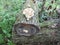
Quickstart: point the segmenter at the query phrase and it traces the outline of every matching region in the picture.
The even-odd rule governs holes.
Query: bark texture
[[[21,11],[17,14],[16,21],[14,25],[19,23],[23,23],[23,24],[31,24],[37,26],[40,29],[40,26],[39,26],[39,19],[38,19],[38,5],[37,5],[37,2],[35,0],[34,1],[33,0],[26,0],[26,3],[23,5],[23,8],[22,11]],[[12,39],[13,39],[13,42],[18,43],[20,42],[22,45],[23,43],[32,43],[33,41],[34,36],[31,36],[32,37],[20,36],[18,34],[16,34],[16,31],[14,30],[14,27],[12,32]],[[25,8],[28,8],[28,6],[27,5],[29,4],[31,7],[35,11],[34,16],[29,20],[27,22],[26,17],[22,14],[23,13],[23,11]],[[35,1],[35,2],[34,1]],[[35,34],[36,35],[36,34]]]
[[[19,36],[18,34],[16,34],[16,31],[14,29],[12,30],[12,38],[14,43],[16,43],[16,45],[59,45],[60,44],[60,35],[59,34],[60,34],[60,20],[57,21],[57,28],[55,29],[55,28],[50,28],[51,27],[51,25],[50,26],[48,26],[48,28],[46,27],[40,29],[39,18],[38,18],[38,13],[39,11],[38,10],[39,9],[37,3],[38,1],[35,0],[36,2],[34,2],[31,0],[27,0],[26,3],[24,3],[24,5],[23,5],[24,7],[23,7],[22,11],[21,11],[16,15],[16,21],[14,25],[20,23],[32,24],[36,26],[41,30],[39,32],[39,33],[32,36],[28,36],[28,37],[27,36]],[[35,14],[34,17],[30,19],[29,21],[26,21],[26,19],[25,16],[22,13],[23,10],[28,7],[27,4],[30,4],[32,9],[33,8],[35,12]],[[53,22],[54,20],[48,21],[50,23],[52,21]],[[54,23],[52,24],[53,25]],[[55,20],[56,21],[56,20]]]

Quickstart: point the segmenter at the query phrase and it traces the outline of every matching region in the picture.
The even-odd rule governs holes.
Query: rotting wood
[[[34,25],[35,26],[35,28],[38,27],[38,29],[37,30],[39,30],[38,32],[40,31],[40,25],[39,25],[39,20],[38,20],[38,5],[37,5],[37,2],[33,2],[32,0],[26,0],[26,3],[23,5],[23,8],[22,11],[21,11],[17,14],[16,21],[14,25],[19,24],[19,23],[23,23],[24,24]],[[12,38],[14,43],[18,43],[20,41],[21,42],[27,43],[27,41],[29,42],[31,40],[29,39],[29,37],[25,37],[26,35],[25,36],[20,36],[18,34],[16,34],[16,31],[14,30],[14,27],[12,31]],[[28,5],[30,5],[30,8],[32,8],[34,10],[34,16],[30,19],[27,22],[26,17],[24,16],[23,11],[24,9],[29,8],[29,6]],[[36,35],[35,33],[34,35]],[[28,41],[28,39],[30,40]],[[23,37],[21,38],[21,37]],[[36,1],[36,0],[35,1]],[[34,29],[35,30],[35,29]],[[33,32],[32,32],[33,33]],[[27,33],[28,34],[28,33]],[[34,37],[34,36],[33,36]],[[27,41],[26,41],[27,40]]]

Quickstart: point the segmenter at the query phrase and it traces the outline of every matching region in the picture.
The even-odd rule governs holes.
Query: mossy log
[[[28,36],[24,35],[26,36],[20,35],[18,35],[16,31],[15,31],[13,26],[12,35],[12,39],[15,44],[16,42],[16,45],[57,45],[59,41],[60,37],[59,39],[59,34],[57,33],[55,33],[60,31],[56,31],[59,29],[55,29],[45,28],[40,29],[40,25],[38,17],[38,11],[39,13],[38,8],[38,6],[36,2],[35,3],[31,0],[27,0],[25,4],[23,6],[22,11],[19,12],[16,16],[16,21],[14,25],[14,27],[17,23],[20,27],[20,24],[25,24],[30,25],[25,28],[29,28],[30,30],[29,26],[32,25],[36,26],[37,27],[38,27],[39,32],[34,34],[35,35]],[[24,13],[22,13],[25,8],[28,8],[27,4],[30,4],[32,9],[35,11],[33,18],[31,18],[31,19],[27,21],[25,16],[22,14]],[[28,31],[25,32],[28,34],[30,33],[27,33]],[[56,36],[56,34],[58,34],[58,36]],[[18,26],[17,29],[15,30],[18,30]],[[25,25],[25,26],[26,26],[27,25]],[[60,27],[60,26],[59,25],[59,27]],[[15,28],[16,28],[16,27],[15,26]],[[34,27],[34,29],[35,29],[35,28]],[[32,33],[33,33],[33,32],[32,31]],[[58,37],[58,40],[57,38]]]
[[[15,42],[15,43],[22,43],[23,44],[23,43],[31,43],[34,37],[40,31],[40,26],[39,26],[39,19],[38,19],[38,7],[37,6],[39,6],[37,5],[37,2],[34,2],[33,0],[26,0],[25,4],[23,5],[22,11],[21,11],[17,14],[16,21],[14,25],[13,30],[12,30],[12,38],[14,43]],[[34,10],[34,16],[28,20],[27,21],[25,15],[23,15],[23,10],[27,8],[32,8]],[[24,27],[25,30],[22,31],[25,31],[26,33],[23,34],[21,34],[22,30],[20,30],[21,31],[20,34],[19,31],[18,31],[19,29],[18,28],[19,26],[21,27],[21,26]],[[19,26],[17,26],[17,23]],[[33,33],[34,35],[32,36]],[[17,34],[18,32],[19,34]],[[14,29],[17,28],[17,29]],[[17,30],[17,33],[16,30]],[[20,25],[22,25],[20,26]],[[29,30],[27,31],[27,30]],[[27,32],[29,32],[27,33]],[[35,33],[35,32],[37,32]],[[30,7],[29,7],[30,6]],[[30,11],[30,10],[29,10]],[[30,38],[30,39],[29,39]]]

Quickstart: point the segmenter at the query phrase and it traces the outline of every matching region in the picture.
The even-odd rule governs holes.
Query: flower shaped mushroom
[[[34,16],[34,10],[31,8],[27,8],[23,10],[23,13],[27,19],[28,20]]]

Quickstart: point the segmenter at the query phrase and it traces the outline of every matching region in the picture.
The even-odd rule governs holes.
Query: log
[[[24,4],[22,9],[22,11],[19,12],[19,13],[16,15],[16,21],[15,23],[12,30],[12,39],[14,43],[16,43],[16,45],[54,45],[57,44],[58,42],[60,42],[59,40],[60,40],[60,35],[59,35],[60,34],[60,31],[59,30],[60,30],[60,28],[59,27],[60,27],[60,25],[59,25],[60,23],[58,24],[59,26],[58,26],[58,31],[57,31],[57,29],[50,29],[50,28],[48,29],[48,28],[43,28],[43,29],[40,28],[40,23],[39,24],[38,13],[39,12],[38,9],[40,9],[38,8],[37,2],[33,2],[32,0],[26,0],[26,2]],[[34,13],[34,16],[32,16],[32,18],[30,18],[27,20],[27,16],[26,16],[23,14],[23,11],[24,9],[31,8],[34,10],[35,13]],[[50,24],[50,22],[46,22]],[[32,6],[30,7],[30,6]],[[23,32],[25,32],[23,33]],[[57,32],[59,32],[57,33]],[[36,1],[36,0],[35,0]],[[28,5],[29,4],[29,5]],[[30,14],[29,14],[30,15]],[[19,31],[18,31],[19,30]],[[57,32],[56,32],[57,31]],[[57,34],[57,35],[56,35]],[[58,39],[57,38],[58,38]],[[59,45],[59,44],[58,45]]]
[[[31,42],[35,35],[37,35],[40,30],[40,26],[39,26],[39,19],[38,19],[38,5],[37,5],[37,2],[35,0],[33,1],[33,0],[26,0],[25,4],[23,5],[23,8],[22,11],[19,12],[16,17],[16,21],[15,24],[14,23],[13,30],[12,30],[12,39],[13,39],[13,42],[17,44],[17,43],[21,43],[22,45],[23,43],[28,43]],[[31,14],[32,12],[31,11],[33,11],[35,13]],[[30,16],[30,14],[34,16],[29,17]],[[23,11],[26,11],[26,12],[23,12]],[[28,21],[27,18],[29,18]],[[32,9],[34,9],[32,10]],[[25,13],[23,14],[23,13]],[[24,15],[24,14],[26,14]],[[35,1],[35,2],[34,2]]]

